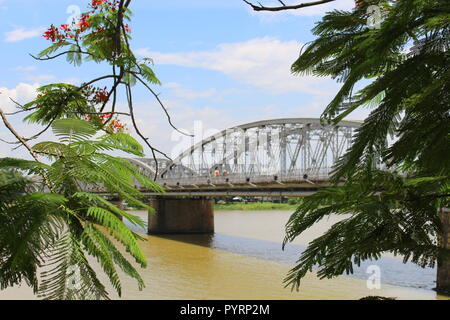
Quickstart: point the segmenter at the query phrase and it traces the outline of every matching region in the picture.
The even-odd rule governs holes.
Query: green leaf
[[[45,49],[38,54],[38,57],[42,57],[47,56],[57,51],[62,47],[71,45],[71,43],[66,41],[61,41],[63,42],[58,42]]]
[[[82,141],[88,139],[92,137],[96,134],[97,130],[93,124],[88,121],[81,120],[77,119],[60,119],[55,121],[52,125],[52,129],[55,135],[63,142],[69,143],[73,141]]]
[[[153,84],[161,84],[160,80],[157,78],[155,73],[154,72],[148,65],[144,64],[140,64],[139,66],[140,66],[142,76],[148,81]]]

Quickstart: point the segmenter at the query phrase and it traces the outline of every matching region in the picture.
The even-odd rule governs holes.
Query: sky
[[[150,57],[154,62],[153,68],[163,85],[152,87],[157,92],[168,109],[176,126],[184,130],[196,134],[196,141],[232,126],[266,119],[319,117],[323,110],[339,89],[340,84],[328,78],[292,75],[289,68],[298,56],[302,45],[314,39],[311,30],[326,12],[335,9],[352,9],[354,0],[342,0],[299,10],[274,13],[253,11],[241,0],[133,0],[130,8],[135,13],[130,26],[132,30],[132,49],[139,58]],[[108,72],[104,65],[88,63],[77,68],[67,63],[64,58],[50,61],[36,61],[29,54],[36,54],[50,44],[41,35],[52,24],[58,25],[66,23],[79,8],[83,12],[87,8],[88,0],[0,0],[0,71],[0,108],[8,112],[15,111],[11,98],[23,104],[35,98],[37,87],[51,83],[66,82],[78,85]],[[153,98],[144,88],[136,86],[133,93],[138,124],[154,146],[174,157],[191,143],[192,139],[175,133],[168,124],[164,114]],[[9,120],[22,136],[31,136],[40,131],[40,127],[21,122],[23,115],[10,116]],[[0,141],[0,157],[28,157],[23,147],[12,151],[12,146]],[[352,120],[363,120],[368,114],[368,110],[357,110],[346,118]],[[15,140],[0,122],[0,139],[11,141]],[[41,140],[55,139],[49,131]],[[268,5],[275,3],[270,0],[259,0]],[[123,98],[119,106],[126,111]],[[150,150],[145,151],[150,157]]]

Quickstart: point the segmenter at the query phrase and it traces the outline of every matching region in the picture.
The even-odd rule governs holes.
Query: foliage
[[[307,46],[292,67],[294,73],[333,77],[344,84],[322,114],[322,120],[337,123],[358,108],[365,107],[373,109],[357,132],[351,147],[336,165],[333,177],[335,187],[320,191],[302,201],[287,225],[286,244],[317,222],[332,214],[347,215],[322,236],[311,242],[287,277],[286,283],[297,289],[303,276],[317,265],[319,277],[330,277],[353,272],[353,265],[368,259],[377,259],[385,252],[391,252],[424,267],[433,267],[436,261],[449,259],[449,250],[439,248],[437,241],[441,228],[438,213],[440,208],[449,206],[450,142],[449,86],[450,2],[442,0],[433,1],[423,0],[373,1],[363,2],[351,12],[335,10],[325,15],[312,31],[318,37]],[[366,12],[369,5],[377,5],[384,9],[384,18],[379,29],[368,29]]]
[[[85,61],[108,64],[112,72],[79,85],[56,83],[39,87],[36,99],[24,105],[16,103],[18,111],[13,114],[30,113],[23,120],[45,126],[44,130],[32,137],[26,138],[17,133],[8,122],[5,114],[0,108],[0,114],[6,127],[29,152],[35,161],[7,158],[0,158],[0,290],[26,282],[40,296],[47,299],[107,299],[109,294],[91,265],[93,257],[101,267],[116,291],[121,294],[119,271],[137,280],[140,290],[145,284],[134,266],[146,267],[146,260],[138,243],[142,238],[130,230],[119,217],[123,217],[131,223],[142,227],[144,223],[140,219],[117,208],[96,194],[83,192],[85,186],[104,188],[109,193],[124,199],[131,205],[153,210],[140,200],[143,196],[135,187],[136,182],[153,192],[163,192],[162,188],[144,175],[128,161],[110,154],[119,151],[133,156],[144,157],[144,149],[138,142],[126,133],[126,126],[120,122],[119,115],[129,116],[136,132],[153,153],[158,152],[142,134],[136,124],[133,109],[131,86],[139,81],[157,98],[149,85],[160,83],[149,65],[150,59],[137,60],[129,46],[131,29],[127,24],[132,14],[129,7],[131,0],[91,0],[88,12],[83,13],[79,21],[57,27],[53,25],[42,35],[53,44],[35,56],[37,60],[48,61],[64,55],[69,63],[79,66]],[[116,111],[119,86],[125,86],[129,113]],[[30,141],[38,138],[51,127],[58,140],[37,143],[31,146]],[[111,87],[98,87],[98,82],[112,80]],[[22,171],[26,176],[14,174],[4,170]],[[129,262],[122,251],[126,251],[135,261]]]
[[[296,208],[296,204],[283,203],[261,202],[248,202],[250,203],[242,202],[237,203],[217,204],[214,205],[215,210],[241,210],[245,211],[250,210],[292,210],[292,211]]]
[[[288,204],[293,205],[298,205],[300,203],[301,199],[301,198],[296,197],[292,197],[288,199]]]
[[[131,29],[128,25],[133,14],[129,8],[131,0],[91,0],[89,6],[89,10],[81,15],[79,21],[57,27],[53,25],[42,36],[53,43],[34,58],[43,61],[53,60],[65,55],[68,62],[78,67],[84,62],[104,63],[111,68],[111,73],[103,75],[84,83],[79,86],[63,83],[48,84],[39,88],[37,98],[26,104],[17,106],[24,112],[33,111],[24,119],[29,122],[50,126],[55,119],[68,118],[85,119],[95,123],[98,127],[110,132],[123,132],[127,129],[125,124],[118,119],[118,115],[130,117],[133,127],[137,134],[151,150],[154,157],[156,153],[165,154],[153,147],[138,127],[136,122],[132,97],[132,87],[138,83],[144,86],[155,98],[167,117],[169,124],[176,130],[165,107],[151,86],[161,84],[151,67],[153,61],[149,58],[137,59],[130,47]],[[125,88],[129,112],[120,112],[116,111],[119,98],[118,94],[120,86]],[[99,82],[111,81],[110,86],[99,86]]]
[[[121,285],[118,273],[118,269],[137,280],[140,288],[145,285],[135,268],[116,247],[116,243],[121,243],[139,266],[146,267],[146,260],[138,244],[142,238],[130,230],[117,216],[122,216],[131,223],[142,227],[144,224],[139,218],[119,209],[101,197],[91,193],[83,193],[83,186],[101,186],[111,193],[119,195],[129,202],[152,210],[137,198],[143,196],[134,187],[134,181],[138,181],[148,188],[161,193],[162,189],[151,180],[140,174],[139,170],[126,160],[108,155],[105,151],[121,150],[137,156],[143,156],[142,147],[130,136],[122,133],[108,134],[92,139],[97,132],[93,124],[86,121],[73,119],[56,120],[52,126],[54,133],[60,137],[60,142],[42,142],[33,146],[34,150],[47,158],[52,163],[48,165],[34,161],[6,158],[0,159],[0,168],[19,168],[31,176],[38,174],[45,179],[31,180],[21,177],[0,186],[1,203],[0,210],[0,248],[0,289],[26,282],[43,297],[65,299],[108,298],[108,293],[98,279],[88,260],[88,255],[95,257],[116,290],[121,295]],[[43,268],[40,286],[36,275],[39,268]],[[76,282],[69,286],[68,279],[72,279]],[[31,193],[31,187],[41,191]],[[70,277],[75,270],[79,276]]]
[[[378,301],[385,300],[396,300],[396,298],[390,297],[374,296],[369,296],[359,299],[362,300],[374,300]]]
[[[20,172],[17,172],[19,171],[9,169],[9,170],[4,169],[0,169],[0,185],[3,185],[7,183],[12,180],[16,179],[21,176]]]

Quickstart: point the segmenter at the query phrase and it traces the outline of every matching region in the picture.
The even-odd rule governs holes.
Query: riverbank
[[[234,202],[236,203],[219,204],[215,204],[214,207],[215,210],[239,210],[244,211],[273,210],[288,210],[292,211],[296,209],[298,205],[294,204],[283,203],[261,202],[252,202],[248,203],[242,202]]]

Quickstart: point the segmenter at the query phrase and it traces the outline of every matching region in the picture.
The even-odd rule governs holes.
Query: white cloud
[[[6,112],[10,112],[14,110],[15,106],[11,99],[19,103],[26,103],[32,100],[36,97],[36,90],[40,85],[36,83],[33,84],[21,83],[14,88],[10,89],[4,87],[0,87],[0,107]]]
[[[37,70],[37,67],[35,66],[18,66],[11,69],[11,70],[15,72],[25,73],[35,71]]]
[[[290,71],[291,65],[298,57],[301,45],[298,41],[281,41],[277,39],[265,37],[253,39],[245,42],[219,44],[215,49],[206,51],[168,53],[157,52],[146,49],[138,49],[137,53],[142,56],[152,57],[156,64],[167,64],[201,68],[218,71],[247,84],[259,87],[272,93],[286,93],[291,92],[321,95],[326,90],[336,90],[336,83],[330,79],[307,76],[303,77],[292,75]]]
[[[57,78],[53,75],[47,74],[27,74],[24,78],[28,81],[34,82],[41,83],[49,82],[54,80]]]
[[[171,94],[176,97],[179,98],[191,100],[194,99],[203,98],[207,98],[212,97],[218,94],[218,90],[213,88],[214,89],[200,90],[194,90],[190,88],[186,87],[181,84],[173,82],[169,83],[167,83],[162,86],[168,88],[171,90]]]
[[[71,77],[63,79],[59,82],[66,83],[73,85],[79,85],[81,84],[81,80],[79,78],[75,77]]]
[[[46,74],[40,74],[36,73],[38,67],[34,66],[16,66],[18,67],[11,68],[11,70],[20,74],[23,78],[29,82],[34,83],[40,83],[55,80],[56,77],[54,75]]]
[[[37,73],[38,69],[36,66],[17,66],[10,69],[10,70],[18,73],[22,78],[28,82],[35,83],[42,83],[57,82],[68,83],[74,85],[80,84],[81,80],[79,78],[75,77],[59,78],[54,75],[50,74]]]
[[[202,107],[189,104],[188,100],[168,98],[163,101],[171,116],[173,124],[183,132],[199,134],[198,126],[200,122],[201,126],[201,134],[205,138],[226,128],[246,122],[246,120],[236,118],[228,112],[218,109],[213,105]],[[149,138],[149,142],[157,148],[165,152],[170,156],[175,157],[191,145],[192,138],[179,133],[170,126],[164,113],[158,104],[153,100],[148,101],[135,104],[136,121],[138,126],[144,135]],[[135,136],[131,121],[124,117],[123,119],[133,135],[141,142],[140,138]],[[126,112],[126,106],[123,104],[119,104],[118,109]],[[151,156],[147,147],[146,149],[147,156]],[[197,136],[194,141],[198,141],[201,137]]]
[[[4,41],[7,42],[18,42],[23,40],[40,36],[45,31],[45,27],[40,27],[32,29],[28,29],[21,27],[8,32],[5,32],[5,37]]]

